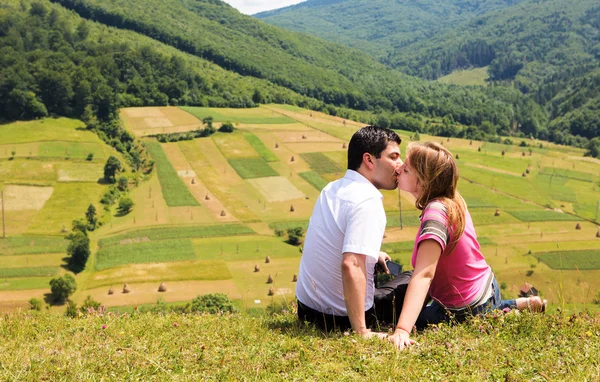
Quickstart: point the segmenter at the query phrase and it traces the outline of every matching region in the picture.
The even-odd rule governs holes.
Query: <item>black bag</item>
[[[408,285],[412,276],[413,270],[400,273],[398,276],[382,285],[375,288],[374,297],[374,306],[377,319],[380,326],[395,325],[399,317],[403,304]]]

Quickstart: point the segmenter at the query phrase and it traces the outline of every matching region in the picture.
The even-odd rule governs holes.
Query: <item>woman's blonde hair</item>
[[[457,184],[459,177],[458,167],[450,151],[441,145],[433,142],[420,143],[412,141],[407,148],[407,159],[411,168],[415,171],[421,191],[414,205],[422,211],[432,200],[437,199],[446,207],[451,241],[445,253],[452,253],[464,231],[466,216],[466,205],[464,200],[457,191]]]

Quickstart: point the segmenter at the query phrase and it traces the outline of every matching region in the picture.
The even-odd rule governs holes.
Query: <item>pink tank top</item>
[[[448,219],[445,206],[439,201],[434,200],[427,205],[420,217],[421,224],[418,230],[412,255],[412,267],[416,264],[418,245],[424,240],[432,239],[440,244],[442,251],[430,289],[430,296],[448,308],[457,309],[467,306],[477,300],[484,291],[491,269],[480,252],[480,248],[470,214],[466,211],[464,232],[459,240],[455,249],[452,254],[446,253],[446,247],[450,240],[451,229],[448,225]]]

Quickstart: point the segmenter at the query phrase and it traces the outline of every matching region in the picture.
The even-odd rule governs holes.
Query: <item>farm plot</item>
[[[53,193],[54,189],[53,187],[43,187],[14,185],[6,185],[4,188],[4,207],[6,211],[41,210],[47,201],[49,200]]]
[[[54,267],[36,267],[14,268],[15,267],[7,268],[0,268],[0,278],[35,277],[49,277],[54,276],[58,274],[60,269],[57,265]]]
[[[200,120],[210,116],[216,122],[227,122],[245,124],[259,124],[263,125],[274,124],[289,124],[297,122],[294,119],[281,115],[261,106],[257,108],[248,108],[244,109],[234,108],[213,108],[191,107],[181,107],[181,109],[193,115]]]
[[[278,176],[272,176],[274,177],[248,179],[248,182],[261,192],[266,199],[267,202],[277,202],[298,199],[306,196],[299,190],[286,178]]]
[[[16,182],[22,184],[24,183],[51,186],[57,179],[57,175],[55,170],[55,166],[53,163],[36,160],[15,159],[8,161],[0,161],[0,178],[4,182]]]
[[[223,238],[195,239],[193,242],[196,255],[199,260],[215,260],[234,261],[255,259],[260,266],[265,263],[266,256],[269,256],[271,260],[289,257],[298,259],[301,255],[297,247],[287,244],[280,238],[260,236],[241,236],[234,238]]]
[[[576,216],[571,215],[551,210],[543,210],[508,210],[507,212],[519,220],[523,222],[533,222],[556,221],[581,221],[582,219]]]
[[[536,252],[535,257],[553,269],[558,270],[596,270],[600,269],[600,260],[599,251],[597,250],[562,251],[557,251],[537,253]]]
[[[175,240],[163,240],[110,246],[101,248],[97,253],[96,270],[101,270],[128,264],[147,263],[154,263],[171,262],[189,260],[195,260],[195,256],[191,240],[189,239],[179,239]]]
[[[260,199],[260,194],[255,190],[248,190],[247,184],[239,177],[223,156],[210,138],[205,138],[192,141],[183,141],[178,143],[181,150],[200,179],[203,184],[210,190],[211,196],[214,196],[226,207],[228,215],[232,215],[243,221],[254,221],[258,220],[258,216],[252,210],[247,207],[250,201],[237,194],[236,190],[239,188],[251,198],[254,200]]]
[[[10,236],[1,240],[0,241],[0,255],[40,254],[49,253],[65,253],[68,245],[69,241],[61,237],[26,236]]]
[[[253,157],[259,157],[258,153],[254,149],[248,140],[247,140],[242,132],[236,131],[232,133],[217,133],[211,136],[211,138],[225,157],[229,159],[233,159]]]
[[[314,152],[316,153],[304,153],[300,156],[309,164],[311,168],[319,174],[338,173],[343,170],[334,162],[322,153]]]
[[[307,172],[302,172],[298,174],[300,176],[319,191],[320,191],[329,183],[324,179],[315,171],[305,171]]]
[[[0,158],[4,159],[11,158],[10,160],[17,158],[26,158],[37,157],[40,144],[40,142],[34,142],[32,143],[10,144],[4,145],[0,145]]]
[[[32,234],[60,234],[63,228],[71,227],[72,221],[83,216],[89,205],[93,203],[97,203],[102,193],[105,189],[102,185],[95,183],[74,182],[70,183],[56,183],[53,194],[41,210],[35,216],[28,228],[27,233]]]
[[[71,142],[53,141],[51,142],[40,142],[38,150],[38,156],[45,158],[77,159],[84,160],[91,154],[95,159],[105,163],[107,157],[105,154],[105,146],[100,143],[76,142]]]
[[[250,228],[240,224],[225,224],[221,225],[170,227],[169,226],[137,230],[109,237],[99,240],[99,246],[104,247],[135,242],[139,242],[145,238],[152,241],[160,240],[175,239],[202,238],[224,236],[249,235],[255,233]]]
[[[66,251],[62,253],[46,254],[37,254],[15,255],[10,256],[8,255],[3,255],[1,259],[0,268],[24,268],[47,267],[51,267],[56,268],[63,263],[63,258],[67,257]]]
[[[132,131],[137,136],[143,136],[167,133],[184,132],[203,128],[202,122],[190,114],[176,107],[138,107],[134,108],[129,108],[121,109],[120,116],[128,130]]]
[[[56,169],[58,177],[58,181],[63,182],[96,182],[102,179],[104,175],[103,168],[103,163],[99,162],[94,163],[86,162],[81,162],[63,161],[56,164]]]
[[[14,144],[34,142],[55,141],[84,142],[100,142],[100,139],[93,133],[85,129],[84,123],[78,120],[63,118],[46,118],[46,119],[22,122],[16,122],[4,125],[0,125],[0,145]]]
[[[250,132],[244,132],[243,135],[244,137],[256,152],[267,162],[275,162],[280,160],[273,152],[268,149],[265,145],[257,136]]]
[[[148,141],[146,145],[156,164],[158,177],[161,185],[163,196],[166,202],[169,207],[182,206],[196,206],[200,204],[193,196],[190,192],[187,187],[179,177],[161,147],[159,143]]]
[[[248,179],[270,177],[275,177],[279,175],[276,171],[267,164],[263,158],[239,158],[235,159],[228,159],[229,164],[233,167],[239,176],[244,179]]]
[[[160,282],[191,280],[226,280],[232,277],[224,261],[217,259],[208,261],[203,260],[199,261],[183,261],[163,263],[131,264],[114,268],[106,269],[95,272],[87,281],[85,285],[87,290],[103,286],[120,285],[127,283],[156,282],[155,289]]]

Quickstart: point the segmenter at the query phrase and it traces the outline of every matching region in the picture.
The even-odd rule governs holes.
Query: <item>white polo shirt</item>
[[[373,184],[357,172],[352,170],[348,170],[343,178],[328,184],[322,191],[316,203],[309,224],[304,245],[296,289],[296,297],[305,305],[320,312],[341,316],[347,316],[346,306],[344,301],[341,266],[344,252],[352,252],[366,255],[366,264],[367,278],[365,311],[373,307],[374,284],[373,277],[374,267],[377,262],[386,224],[386,217],[382,201],[383,196]]]

